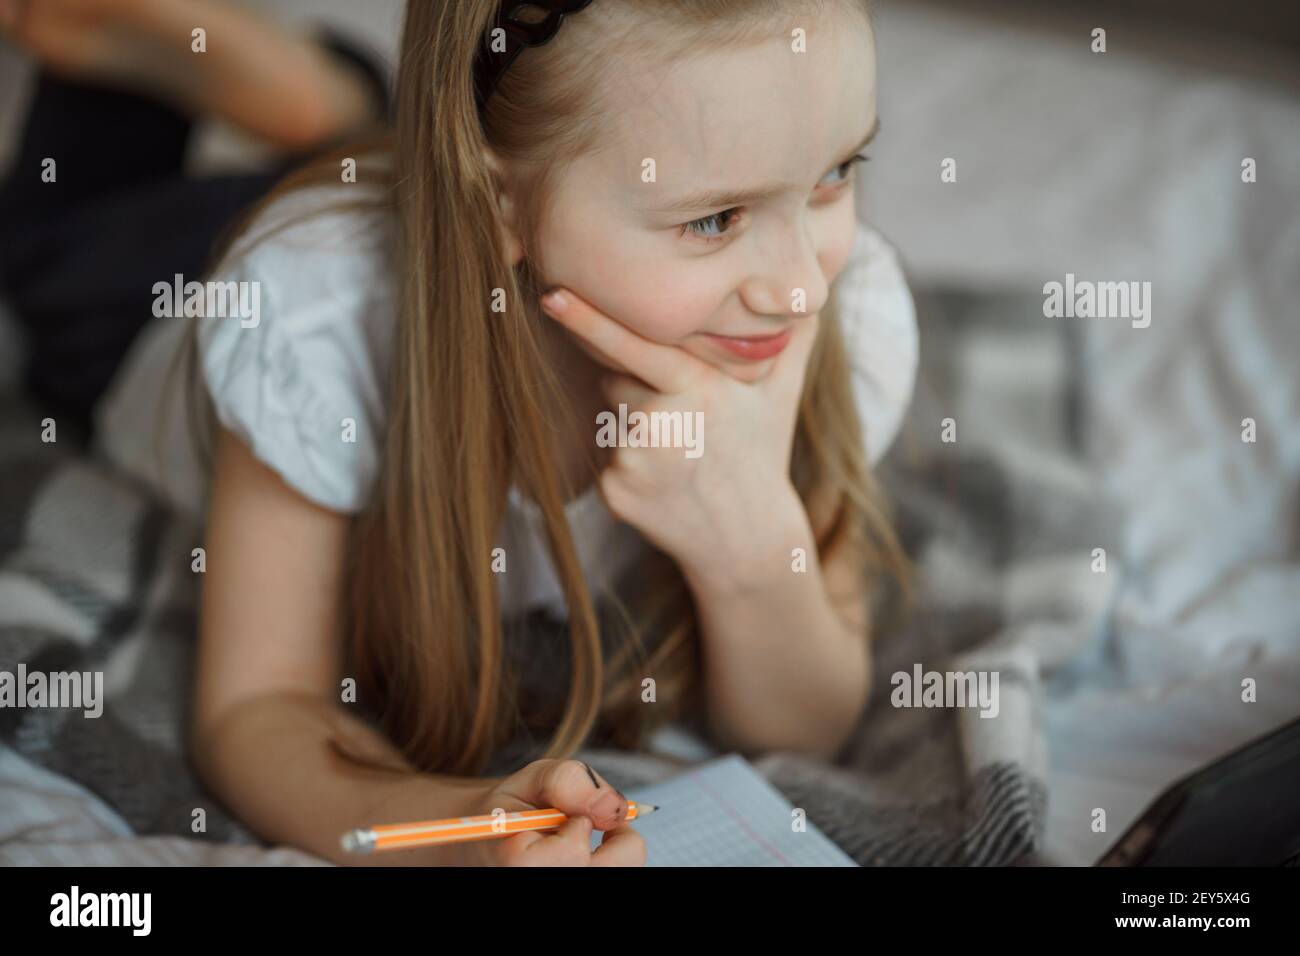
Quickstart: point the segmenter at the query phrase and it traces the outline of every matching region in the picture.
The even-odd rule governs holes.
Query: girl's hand
[[[643,837],[625,822],[627,798],[578,760],[543,759],[529,764],[516,773],[501,780],[490,789],[473,815],[493,813],[498,807],[508,812],[555,807],[571,818],[556,831],[526,832],[509,836],[452,845],[459,851],[457,862],[462,865],[503,866],[644,866],[647,855]],[[594,852],[590,848],[590,835],[593,828],[605,831],[601,844]]]
[[[746,564],[772,552],[764,538],[765,516],[800,502],[788,475],[794,432],[807,364],[818,331],[818,313],[794,322],[792,338],[764,380],[744,383],[679,347],[652,343],[565,289],[563,306],[557,310],[544,298],[543,308],[612,366],[628,374],[610,373],[603,388],[616,417],[621,402],[632,412],[680,412],[684,418],[698,414],[703,427],[698,457],[689,457],[682,447],[617,447],[598,484],[609,510],[674,558],[686,573],[721,584],[744,579]]]

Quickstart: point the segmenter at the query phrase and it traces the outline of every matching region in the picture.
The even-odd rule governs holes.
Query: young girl
[[[354,826],[554,805],[574,818],[558,832],[403,852],[376,863],[641,865],[642,838],[622,820],[623,796],[571,754],[588,745],[638,746],[671,722],[696,727],[721,748],[839,753],[864,708],[869,678],[869,594],[906,567],[869,468],[887,449],[910,395],[917,354],[912,305],[892,250],[854,217],[854,171],[877,127],[872,28],[860,0],[609,0],[545,4],[554,35],[505,64],[491,31],[516,4],[487,0],[411,0],[406,11],[392,138],[327,156],[265,198],[211,275],[257,308],[154,321],[137,343],[97,418],[102,448],[207,522],[192,755],[207,785],[263,837],[343,862],[338,836]],[[700,450],[600,441],[600,413],[621,409],[702,421]],[[191,452],[190,392],[208,403],[216,421],[210,468]]]

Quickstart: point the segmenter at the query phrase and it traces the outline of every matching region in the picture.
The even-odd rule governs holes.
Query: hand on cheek
[[[675,348],[742,382],[755,382],[765,377],[774,367],[776,360],[754,361],[743,361],[732,359],[720,353],[717,347],[698,335],[682,334],[677,342],[669,342],[648,337],[638,330],[635,324],[630,324],[603,312],[566,288],[554,287],[551,291],[561,291],[572,302],[577,302],[586,308],[597,312],[621,326],[637,337],[667,348]],[[605,369],[623,374],[634,374],[615,358],[603,352],[585,337],[570,330],[570,336],[583,353]],[[660,323],[660,327],[666,325],[671,329],[671,323]],[[559,317],[548,312],[554,319]]]
[[[675,558],[685,571],[703,576],[731,567],[754,552],[756,532],[769,508],[789,505],[794,492],[789,476],[791,447],[806,368],[817,333],[818,315],[796,324],[788,347],[769,363],[772,371],[760,381],[744,382],[682,348],[652,342],[565,290],[557,302],[543,296],[542,309],[574,335],[596,359],[616,372],[606,377],[603,389],[618,423],[614,453],[598,484],[609,509]],[[649,425],[638,437],[632,416]]]
[[[581,307],[596,313],[642,339],[667,348],[679,347],[672,344],[651,339],[637,331],[635,326],[602,311],[566,287],[551,287],[547,294],[559,293],[565,303],[576,303]],[[594,361],[608,370],[623,374],[634,374],[616,358],[601,350],[597,344],[573,329],[569,329],[569,334],[581,350]],[[548,306],[547,298],[545,294],[542,299],[542,307],[544,312],[553,318],[560,319],[564,317]]]

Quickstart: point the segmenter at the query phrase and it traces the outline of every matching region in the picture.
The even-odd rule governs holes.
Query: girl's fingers
[[[583,816],[578,816],[570,819],[553,833],[544,837],[536,850],[546,854],[545,865],[561,865],[582,866],[589,865],[592,856],[591,843],[592,824],[590,818]]]
[[[703,364],[681,349],[656,343],[644,338],[593,307],[567,289],[553,291],[542,298],[543,310],[598,351],[660,392],[673,395],[686,389]]]
[[[604,376],[601,381],[603,393],[612,406],[611,410],[616,410],[619,403],[627,404],[630,408],[640,407],[653,397],[649,390],[633,376],[611,373]]]
[[[521,833],[504,840],[501,853],[503,862],[510,866],[588,866],[591,860],[590,837],[592,831],[591,820],[584,816],[573,816],[553,833]]]
[[[593,853],[590,862],[590,866],[645,866],[647,858],[647,851],[644,838],[630,826],[624,826],[604,832],[601,844]]]
[[[584,762],[574,759],[561,760],[552,759],[535,761],[520,773],[528,775],[528,779],[522,782],[526,802],[535,807],[554,807],[569,816],[584,815],[590,817],[597,829],[609,829],[621,824],[627,815],[627,800],[622,794],[601,778]],[[510,778],[511,789],[518,787],[515,778]]]
[[[530,852],[536,844],[542,841],[545,836],[552,835],[542,831],[526,831],[504,838],[496,838],[501,840],[502,855],[507,858],[521,856],[525,853]]]

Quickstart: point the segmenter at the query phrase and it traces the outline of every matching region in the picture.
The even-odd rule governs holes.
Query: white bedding
[[[1059,864],[1082,865],[1094,863],[1166,786],[1208,762],[1300,715],[1300,654],[1285,658],[1260,658],[1248,672],[1258,676],[1259,698],[1253,705],[1240,702],[1241,668],[1224,668],[1175,685],[1151,685],[1112,690],[1095,689],[1050,703],[1046,709],[1051,758],[1046,857]],[[1091,829],[1094,808],[1106,809],[1106,832],[1094,833]],[[1295,794],[1277,793],[1278,800],[1299,799]]]
[[[264,849],[256,845],[227,844],[168,836],[136,836],[118,814],[94,794],[65,777],[50,772],[24,758],[6,745],[0,747],[0,866],[270,866],[305,866],[330,865],[315,857],[290,848]]]
[[[1125,320],[1047,320],[1078,322],[1083,336],[1086,396],[1098,487],[1126,507],[1123,554],[1110,556],[1112,572],[1124,575],[1113,613],[1095,645],[1046,703],[1051,761],[1048,852],[1059,863],[1092,863],[1166,784],[1242,743],[1300,715],[1300,381],[1294,370],[1300,354],[1300,97],[1244,73],[1268,74],[1268,57],[1246,48],[1233,57],[1213,38],[1183,45],[1178,61],[1151,55],[1167,44],[1148,28],[1087,13],[1053,34],[919,5],[883,4],[878,8],[882,129],[866,203],[875,223],[902,249],[918,284],[1035,289],[1072,271],[1082,279],[1152,282],[1152,326],[1135,330]],[[1107,27],[1110,53],[1092,54],[1088,42],[1092,25]],[[941,157],[957,158],[958,181],[944,185],[937,174]],[[1107,834],[1088,829],[1095,806],[1108,809]],[[1241,702],[1241,679],[1258,679],[1258,702]],[[1255,158],[1259,182],[1241,182],[1241,158]],[[1241,442],[1242,418],[1256,419],[1257,443]],[[1222,62],[1230,72],[1210,72],[1196,62]]]

